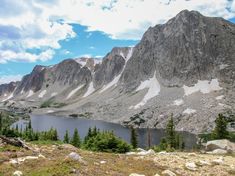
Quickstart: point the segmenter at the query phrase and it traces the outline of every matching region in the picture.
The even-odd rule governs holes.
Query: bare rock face
[[[173,113],[177,130],[188,131],[195,133],[208,132],[214,128],[214,121],[219,113],[231,113],[235,112],[235,64],[234,60],[235,56],[235,25],[221,18],[206,17],[195,11],[190,11],[184,10],[164,24],[154,26],[149,28],[145,33],[139,44],[132,48],[128,47],[116,47],[104,57],[102,61],[94,58],[82,58],[68,59],[50,67],[36,66],[30,74],[25,76],[20,82],[0,86],[0,101],[11,100],[15,100],[17,105],[17,100],[30,100],[31,103],[23,102],[24,106],[31,106],[34,101],[34,106],[38,107],[42,102],[52,98],[58,102],[66,101],[66,106],[60,108],[59,115],[78,114],[92,114],[90,118],[103,120],[141,127],[164,128],[168,120],[169,115]],[[52,113],[56,114],[57,109],[53,109]]]
[[[15,95],[16,95],[22,92],[26,92],[31,90],[35,92],[41,89],[42,86],[44,81],[45,68],[46,67],[37,65],[37,67],[36,65],[31,73],[31,74],[24,76],[22,80],[18,86],[17,87],[16,92],[15,90]]]
[[[103,59],[102,63],[99,67],[95,72],[94,78],[95,86],[98,88],[110,82],[123,71],[128,55],[129,51],[130,53],[130,48],[128,47],[121,48],[119,47],[114,47],[111,52],[106,55]]]
[[[210,151],[218,149],[226,150],[228,152],[235,152],[235,143],[228,141],[230,140],[223,139],[225,140],[218,140],[208,141],[206,144],[206,150]]]
[[[19,82],[12,82],[8,84],[4,84],[0,85],[0,96],[4,96],[4,94],[7,95],[10,93],[12,93],[15,89],[17,85]]]
[[[125,84],[125,90],[132,90],[138,86],[140,82],[152,76],[156,70],[158,79],[160,80],[162,85],[169,87],[176,86],[190,85],[197,82],[197,80],[210,80],[213,78],[217,77],[227,82],[227,74],[220,68],[224,65],[228,66],[234,72],[235,44],[235,25],[220,18],[215,18],[205,17],[195,11],[188,11],[186,10],[181,12],[175,17],[170,20],[165,24],[149,28],[138,45],[136,46],[132,57],[128,63],[122,76],[122,80]],[[234,79],[234,74],[230,75],[230,81]]]
[[[78,84],[90,82],[89,81],[91,80],[91,71],[86,67],[81,67],[81,65],[74,60],[72,59],[67,59],[56,65],[52,67],[47,68],[46,73],[46,77],[47,81],[53,84],[57,82],[62,86],[65,85],[70,85],[76,83],[80,83]]]

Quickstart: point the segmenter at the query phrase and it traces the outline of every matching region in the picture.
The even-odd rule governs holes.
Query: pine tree
[[[132,127],[131,128],[131,145],[132,145],[134,149],[136,149],[138,145],[137,134],[136,129]]]
[[[66,130],[66,131],[63,142],[65,143],[69,143],[69,137],[68,130]]]
[[[57,141],[58,140],[58,136],[57,129],[54,129],[53,134],[53,138],[52,139],[53,141]]]
[[[147,140],[148,148],[151,148],[151,132],[149,128],[147,128]]]
[[[29,120],[28,129],[32,129],[31,120]]]
[[[92,137],[92,131],[91,127],[89,127],[88,132],[84,139],[84,143],[87,143],[88,139]]]
[[[78,133],[77,127],[74,131],[73,138],[72,136],[71,144],[76,147],[80,147],[81,143],[79,134]]]
[[[97,135],[97,130],[96,126],[95,126],[92,131],[91,134],[92,137]]]
[[[3,121],[2,123],[3,120],[2,113],[0,113],[0,135],[3,129]]]
[[[229,122],[227,122],[225,117],[221,114],[219,114],[215,122],[216,124],[216,126],[212,133],[212,138],[215,139],[224,139],[228,138],[229,132],[227,130],[227,123]]]
[[[171,117],[169,121],[168,122],[166,129],[166,136],[167,142],[170,148],[176,148],[176,135],[174,123],[173,118],[173,114],[171,114]]]
[[[18,125],[17,123],[15,129],[17,133],[19,130]]]

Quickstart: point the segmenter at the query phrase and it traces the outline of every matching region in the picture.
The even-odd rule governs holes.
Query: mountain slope
[[[87,117],[142,127],[154,127],[161,128],[165,127],[169,114],[173,113],[176,124],[177,130],[185,130],[197,133],[211,130],[214,125],[214,121],[218,113],[230,111],[235,112],[235,86],[234,82],[235,78],[235,25],[221,18],[206,17],[195,11],[190,11],[184,10],[164,24],[149,28],[145,33],[139,44],[132,48],[127,47],[121,48],[115,48],[103,58],[102,62],[92,58],[69,59],[50,67],[36,66],[31,74],[25,76],[21,82],[12,84],[0,86],[0,96],[1,101],[7,101],[7,105],[14,103],[14,106],[22,107],[27,107],[31,106],[39,107],[42,102],[49,101],[59,104],[64,104],[60,108],[52,107],[41,109],[35,109],[33,113],[52,113],[56,115],[63,115],[76,114]]]

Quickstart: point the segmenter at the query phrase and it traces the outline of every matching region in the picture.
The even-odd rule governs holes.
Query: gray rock
[[[224,159],[225,158],[221,157],[217,159],[214,159],[212,162],[213,165],[220,165],[224,164]]]
[[[13,176],[22,176],[24,174],[20,171],[15,171],[13,174]]]
[[[173,172],[169,170],[164,170],[162,173],[162,175],[167,176],[175,176],[177,175]]]
[[[188,170],[195,171],[197,170],[197,167],[195,163],[193,162],[187,162],[185,165],[185,166]]]
[[[208,141],[206,144],[206,150],[208,151],[212,151],[218,149],[226,150],[228,152],[235,152],[235,143],[228,141],[230,140],[225,139],[223,140],[218,140]]]
[[[82,157],[78,154],[74,152],[71,152],[67,157],[73,160],[81,162],[82,161]]]
[[[220,149],[216,149],[211,152],[213,154],[227,154],[228,153],[227,150]]]

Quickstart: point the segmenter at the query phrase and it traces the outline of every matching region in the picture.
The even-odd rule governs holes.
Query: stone
[[[164,170],[162,173],[162,175],[167,176],[175,176],[177,175],[173,172],[169,170]]]
[[[46,158],[44,155],[40,154],[37,156],[40,158]]]
[[[218,140],[208,141],[206,144],[206,150],[208,151],[212,151],[216,149],[220,149],[225,150],[229,152],[235,152],[235,143],[228,141],[230,140],[224,139],[222,140]]]
[[[188,170],[195,171],[197,170],[197,167],[195,163],[193,162],[187,162],[185,165],[185,166]]]
[[[142,174],[133,173],[128,176],[146,176]]]
[[[24,174],[20,171],[15,171],[13,174],[13,176],[22,176]]]
[[[195,153],[188,153],[188,156],[197,156],[197,154]]]
[[[158,152],[158,154],[163,155],[169,154],[165,151],[160,151],[162,152]]]
[[[201,166],[210,165],[211,165],[211,163],[207,161],[203,160],[200,160],[197,164]]]
[[[104,164],[108,162],[106,161],[100,161],[100,164]]]
[[[139,155],[151,155],[155,154],[154,150],[150,149],[148,151],[144,151],[146,150],[136,153]]]
[[[229,152],[226,150],[220,149],[216,149],[211,152],[213,154],[227,154]]]
[[[212,161],[212,164],[217,165],[221,165],[225,162],[224,161],[223,157],[221,157]]]
[[[74,152],[71,152],[67,157],[71,159],[76,161],[80,161],[81,162],[82,161],[82,157],[78,154]]]

